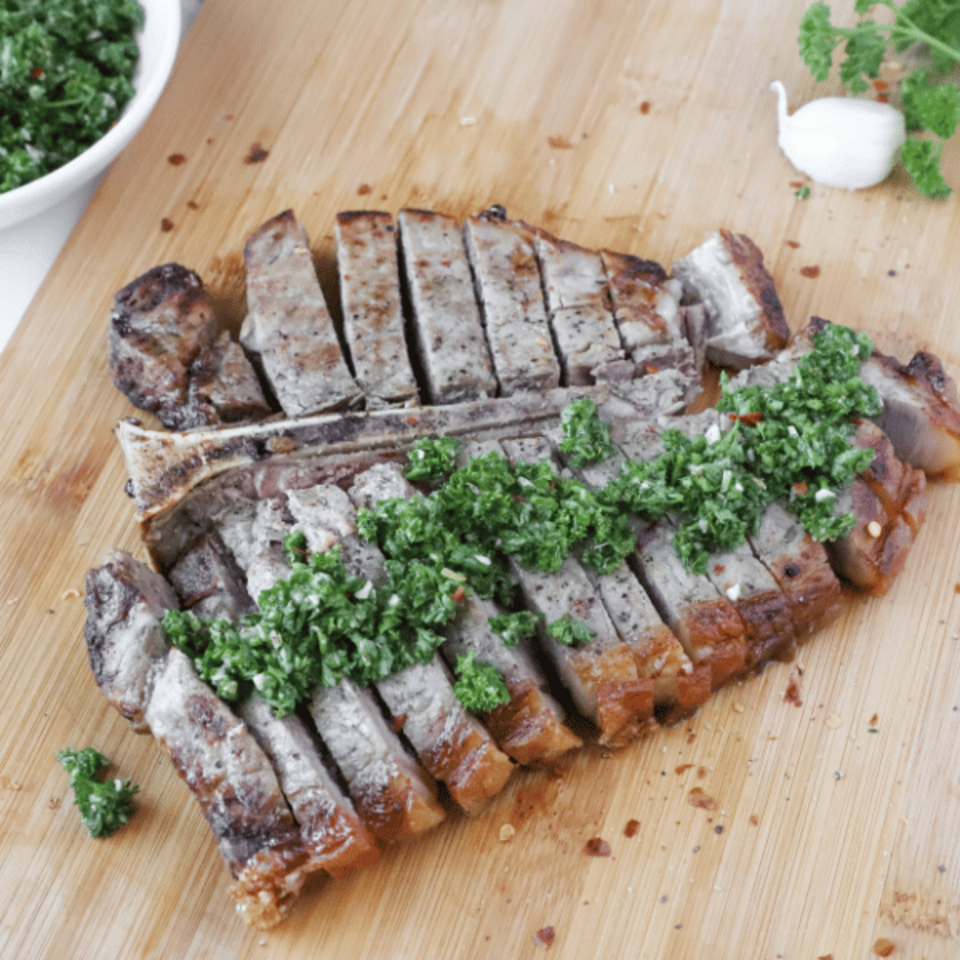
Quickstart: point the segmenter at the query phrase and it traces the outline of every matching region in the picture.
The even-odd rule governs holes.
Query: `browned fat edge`
[[[356,808],[364,824],[378,840],[385,844],[397,843],[417,837],[442,821],[446,817],[443,809],[436,801],[428,802],[416,796],[409,787],[395,784],[377,789],[369,789],[355,799]]]
[[[374,220],[391,221],[392,217],[388,212],[376,210],[350,210],[346,211],[342,211],[336,214],[336,221],[344,225],[348,225],[359,220]]]
[[[278,240],[285,235],[287,225],[297,223],[296,215],[292,209],[286,209],[269,220],[252,233],[245,244],[245,256],[252,245],[268,234],[272,234],[274,240]]]
[[[722,229],[720,233],[745,283],[758,301],[763,304],[765,317],[768,322],[767,335],[767,343],[770,348],[780,349],[787,345],[790,335],[790,330],[785,318],[781,302],[777,293],[774,280],[764,266],[762,252],[750,238],[742,234],[736,234]]]
[[[655,286],[664,282],[669,278],[662,265],[658,262],[641,258],[635,255],[616,252],[604,249],[602,255],[616,263],[616,277],[631,281],[641,281],[652,286]]]

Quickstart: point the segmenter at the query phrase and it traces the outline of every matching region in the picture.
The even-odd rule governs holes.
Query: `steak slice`
[[[535,245],[549,318],[563,370],[564,382],[569,385],[581,385],[595,382],[597,369],[621,360],[624,354],[611,307],[609,287],[601,254],[538,230]]]
[[[235,881],[229,891],[245,923],[265,930],[281,920],[300,890],[309,869],[309,855],[270,762],[245,725],[197,676],[189,657],[174,647],[160,663],[144,716],[153,735],[191,791],[214,834],[221,855]]]
[[[137,733],[150,732],[144,714],[149,697],[155,665],[162,661],[170,646],[161,625],[165,610],[179,607],[175,592],[163,577],[125,551],[112,550],[103,565],[87,572],[85,603],[87,614],[84,631],[90,666],[95,680],[104,696],[130,724]]]
[[[800,644],[814,633],[834,620],[842,612],[842,593],[840,583],[833,571],[824,545],[813,539],[804,529],[801,523],[779,503],[773,503],[764,511],[756,534],[750,537],[751,546],[758,559],[766,565],[788,598],[795,635]]]
[[[511,570],[518,582],[526,605],[545,618],[539,633],[542,648],[551,660],[579,711],[597,726],[599,742],[609,746],[623,746],[644,733],[652,723],[654,703],[654,682],[639,677],[633,651],[621,638],[585,570],[574,557],[567,557],[555,573],[522,567],[516,560],[511,560]],[[564,644],[550,635],[549,626],[566,616],[583,624],[593,632],[593,640],[575,646]],[[504,440],[501,448],[508,457],[524,462],[536,462],[546,442],[538,439]]]
[[[416,404],[418,398],[418,387],[408,353],[404,327],[398,260],[396,232],[391,214],[377,211],[349,211],[338,213],[335,222],[338,271],[344,333],[358,383],[365,396],[367,409],[398,405]]]
[[[705,358],[718,365],[739,368],[770,359],[787,344],[790,333],[774,281],[764,265],[762,252],[747,236],[722,230],[713,234],[701,245],[673,264],[673,275],[682,282],[685,301],[702,304],[706,312]]]
[[[497,746],[493,738],[480,722],[466,711],[455,695],[450,677],[439,654],[428,661],[411,665],[378,682],[376,688],[396,724],[413,747],[424,766],[434,778],[444,783],[454,801],[469,815],[476,815],[502,789],[514,770],[512,762]],[[373,509],[382,500],[416,494],[395,463],[376,465],[358,475],[348,491],[355,506]]]
[[[407,839],[438,824],[446,815],[438,800],[434,781],[409,755],[395,731],[389,728],[374,697],[345,679],[334,687],[317,689],[307,706],[317,731],[330,756],[344,778],[364,827],[382,843]],[[224,541],[236,547],[234,557],[254,589],[266,589],[291,572],[281,548],[284,536],[296,529],[303,530],[309,543],[329,549],[335,538],[333,531],[352,530],[352,505],[343,491],[333,485],[323,488],[309,487],[277,495],[271,500],[237,504],[233,516],[221,516],[219,529]],[[372,577],[378,574],[368,568],[372,563],[379,571],[380,559],[370,548],[351,553],[349,545],[361,543],[348,532],[340,542],[349,571]],[[257,514],[271,519],[254,532]],[[363,841],[356,843],[362,859]]]
[[[459,223],[453,218],[429,211],[406,209],[398,213],[403,269],[412,309],[419,359],[427,384],[430,403],[444,404],[496,395],[497,387]]]
[[[345,796],[324,763],[313,735],[301,718],[295,714],[279,718],[259,695],[254,694],[241,705],[238,712],[270,760],[277,774],[281,788],[299,826],[301,836],[310,858],[310,869],[323,869],[335,877],[341,877],[349,871],[375,862],[379,856],[379,849],[372,835],[359,818],[349,798]]]
[[[359,405],[362,395],[346,364],[334,325],[318,280],[306,232],[290,209],[264,223],[247,240],[244,251],[248,313],[241,327],[240,341],[247,350],[258,358],[264,373],[284,413],[291,418]]]
[[[182,606],[202,618],[235,621],[256,606],[245,589],[245,577],[218,535],[213,530],[205,533],[180,556],[166,576],[180,598]]]
[[[319,687],[307,704],[309,713],[347,784],[357,810],[364,824],[377,839],[388,844],[412,839],[433,828],[445,819],[446,813],[438,798],[433,780],[406,750],[398,735],[387,723],[371,691],[360,688],[348,680],[341,680],[335,687]]]
[[[676,637],[660,616],[646,591],[626,562],[612,572],[602,574],[584,565],[584,571],[604,605],[620,637],[633,651],[638,678],[653,683],[654,704],[659,718],[674,721],[693,712],[709,695],[711,688],[709,669],[704,666],[695,669]],[[623,456],[616,456],[605,461],[569,469],[585,483],[599,489],[616,475]],[[553,431],[535,451],[544,458],[551,455],[562,463],[565,459],[559,452],[561,437]]]
[[[507,220],[502,209],[496,207],[468,218],[464,225],[464,237],[501,397],[528,390],[540,391],[560,385],[560,364],[554,352],[534,247],[535,231],[521,222]]]
[[[518,764],[550,763],[565,753],[582,745],[582,739],[567,726],[564,712],[550,690],[547,679],[538,663],[532,641],[523,638],[515,648],[507,647],[490,627],[490,619],[505,613],[497,604],[469,594],[460,604],[460,611],[448,628],[442,650],[451,665],[455,665],[458,657],[473,653],[479,662],[490,664],[501,674],[510,699],[493,709],[479,714],[480,719],[495,738],[500,748]]]
[[[255,371],[240,348],[225,331],[220,333],[202,279],[193,271],[173,262],[149,270],[116,293],[109,323],[109,362],[114,384],[137,407],[157,416],[166,428],[180,430],[269,415],[271,411],[261,389]]]

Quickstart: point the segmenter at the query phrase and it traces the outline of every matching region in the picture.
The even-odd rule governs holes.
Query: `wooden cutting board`
[[[456,820],[345,881],[312,884],[285,925],[266,935],[243,927],[227,902],[227,876],[199,810],[151,738],[134,736],[95,689],[82,642],[84,573],[115,545],[141,553],[113,425],[134,411],[109,383],[105,328],[114,291],[151,266],[174,259],[200,271],[231,323],[243,318],[242,244],[256,225],[290,206],[307,225],[326,285],[333,280],[333,221],[339,209],[420,206],[462,216],[493,204],[572,240],[672,263],[719,227],[747,233],[763,248],[794,329],[814,313],[863,329],[902,360],[927,347],[960,376],[960,206],[920,198],[900,172],[880,187],[855,194],[813,186],[807,200],[794,196],[799,177],[776,147],[774,78],[786,83],[793,106],[818,95],[796,53],[796,28],[805,0],[648,0],[207,0],[189,35],[162,101],[136,141],[110,170],[0,362],[3,453],[0,469],[0,666],[0,955],[5,958],[422,958],[583,957],[796,960],[868,958],[960,957],[960,486],[933,485],[928,522],[898,583],[883,599],[851,598],[844,618],[804,647],[798,660],[719,693],[693,719],[613,755],[587,749],[555,770],[520,772],[484,815]],[[86,837],[55,752],[90,744],[109,755],[142,789],[139,814],[111,840]],[[947,176],[960,187],[960,161],[954,143],[947,155]],[[611,855],[589,856],[584,847],[599,836]]]

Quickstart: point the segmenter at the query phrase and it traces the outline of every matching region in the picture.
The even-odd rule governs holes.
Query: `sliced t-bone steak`
[[[588,249],[538,230],[536,234],[536,250],[550,323],[561,361],[565,383],[572,385],[595,383],[597,369],[622,359],[624,354],[611,307],[609,287],[601,255],[598,251]]]
[[[152,269],[132,281],[116,294],[109,324],[109,362],[115,386],[137,407],[153,414],[168,428],[180,430],[245,419],[261,418],[271,413],[252,365],[226,331],[220,331],[201,278],[193,271],[173,262]]]
[[[359,404],[362,394],[347,366],[331,316],[318,280],[306,232],[291,210],[287,210],[262,225],[248,238],[244,250],[248,312],[241,329],[240,341],[249,352],[257,357],[283,411],[288,417],[300,417],[318,412],[341,409]]]
[[[409,356],[405,334],[398,261],[398,239],[391,214],[378,211],[347,211],[337,214],[336,221],[337,261],[344,334],[358,382],[365,396],[368,410],[384,406],[414,404],[418,399],[418,387]]]
[[[495,395],[497,387],[459,223],[451,217],[423,210],[405,209],[398,213],[403,268],[410,299],[419,357],[431,403],[443,404]]]
[[[718,365],[738,368],[770,359],[786,345],[790,333],[773,279],[764,265],[762,253],[753,241],[744,235],[722,230],[711,235],[704,243],[673,264],[673,272],[683,285],[685,300],[703,304],[707,315],[705,348],[707,359]]]
[[[464,238],[501,396],[506,396],[525,391],[546,389],[560,385],[560,364],[554,351],[534,248],[535,230],[519,221],[508,221],[500,208],[493,208],[468,218],[464,224]]]

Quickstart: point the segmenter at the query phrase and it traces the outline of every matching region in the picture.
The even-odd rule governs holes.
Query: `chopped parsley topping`
[[[426,437],[415,442],[408,452],[408,465],[404,475],[412,482],[439,482],[453,471],[460,443],[456,437]]]
[[[467,710],[488,712],[511,699],[500,672],[491,665],[477,660],[475,652],[471,650],[457,658],[456,672],[458,676],[453,688],[458,699]]]
[[[587,397],[572,402],[562,411],[561,422],[564,438],[559,445],[560,452],[570,454],[570,461],[574,467],[581,467],[591,463],[601,462],[613,456],[617,451],[610,439],[610,427],[599,418],[597,405]]]
[[[509,648],[516,648],[523,639],[531,637],[536,633],[537,624],[543,619],[543,615],[525,610],[520,610],[513,613],[509,613],[489,618],[488,623],[491,631],[501,638],[503,645]]]
[[[548,635],[563,644],[574,646],[590,642],[597,634],[584,622],[574,618],[569,614],[564,614],[561,618],[549,624],[545,630]]]
[[[78,751],[66,748],[59,751],[57,755],[58,761],[70,775],[70,784],[74,791],[74,802],[80,811],[82,822],[94,838],[106,837],[128,822],[135,809],[135,797],[140,788],[129,780],[114,779],[100,780],[98,774],[101,769],[110,765],[110,760],[91,746]]]
[[[601,573],[613,572],[635,548],[634,518],[667,518],[676,527],[674,545],[688,571],[705,572],[710,554],[738,547],[758,526],[763,512],[774,500],[782,500],[816,540],[842,538],[856,523],[852,515],[836,513],[840,493],[871,460],[873,452],[852,447],[853,418],[874,416],[881,408],[877,392],[859,378],[860,365],[873,351],[869,337],[832,323],[813,337],[813,350],[799,358],[790,377],[771,388],[750,387],[733,390],[724,376],[718,410],[730,416],[731,428],[690,438],[676,429],[663,431],[664,454],[650,461],[623,461],[618,476],[598,491],[554,469],[548,458],[532,464],[513,461],[493,450],[456,469],[457,441],[430,440],[411,447],[409,474],[432,487],[427,495],[387,499],[357,514],[358,534],[378,546],[385,557],[383,582],[376,584],[347,572],[338,547],[308,556],[303,533],[288,537],[285,546],[292,574],[261,594],[259,608],[236,624],[201,620],[187,611],[167,611],[163,625],[171,641],[192,657],[202,678],[225,700],[237,701],[255,688],[280,716],[291,712],[320,685],[332,686],[344,677],[366,686],[435,654],[466,593],[514,601],[513,565],[555,572],[571,553]],[[457,692],[469,709],[487,709],[504,691],[498,671],[467,656],[458,665]],[[564,415],[566,443],[589,423],[590,444],[577,441],[574,454],[591,461],[615,452],[593,409],[583,405]],[[490,618],[489,627],[509,648],[535,633],[542,616],[521,610]],[[564,644],[584,644],[595,637],[588,625],[567,615],[545,626],[548,635]]]
[[[78,156],[112,127],[135,92],[132,81],[139,54],[133,32],[142,26],[145,15],[137,2],[127,0],[0,0],[0,192],[6,192],[43,176]]]

